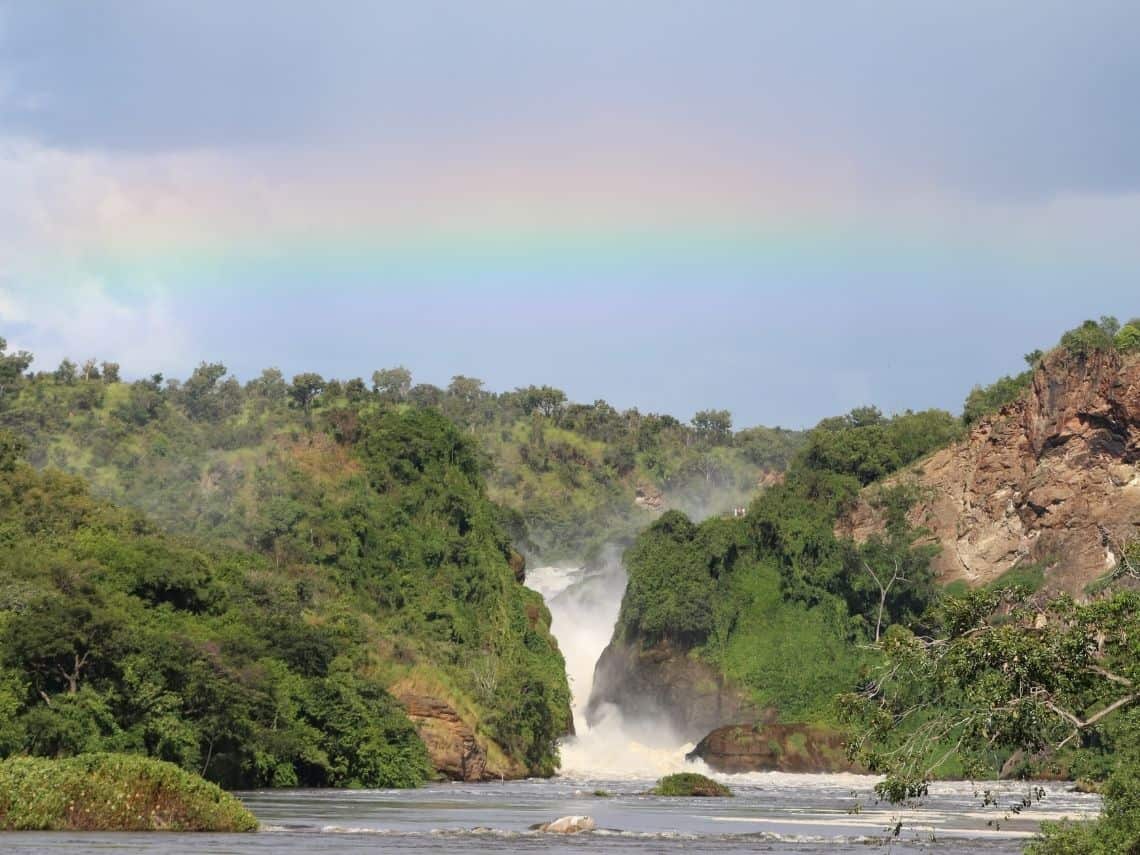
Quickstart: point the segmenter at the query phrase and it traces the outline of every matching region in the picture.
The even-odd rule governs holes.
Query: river
[[[731,799],[661,798],[645,794],[660,775],[687,768],[709,773],[702,765],[685,764],[684,754],[691,749],[651,722],[627,723],[614,711],[589,727],[583,715],[597,658],[611,635],[625,583],[624,572],[615,558],[598,569],[540,567],[528,574],[527,584],[542,593],[552,610],[552,629],[566,655],[577,735],[562,744],[563,773],[555,779],[478,784],[437,783],[414,790],[276,790],[237,794],[263,823],[261,833],[246,835],[16,833],[3,835],[0,846],[4,853],[280,853],[302,855],[348,852],[588,852],[602,849],[630,853],[715,852],[784,852],[814,855],[887,851],[894,853],[1017,853],[1042,819],[1091,818],[1099,809],[1098,797],[1070,792],[1066,784],[1044,784],[1045,800],[1020,815],[1007,817],[1001,809],[983,809],[974,785],[964,782],[937,783],[922,806],[903,810],[875,803],[870,776],[781,774],[714,775],[735,791]],[[599,830],[566,837],[533,832],[532,825],[582,813],[595,819]],[[1014,803],[1027,788],[1013,782],[1004,784],[1002,803]]]

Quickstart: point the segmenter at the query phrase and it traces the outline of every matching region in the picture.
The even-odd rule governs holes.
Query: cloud
[[[129,297],[115,297],[99,280],[87,280],[73,287],[21,291],[11,286],[0,286],[0,329],[11,329],[10,349],[27,349],[35,355],[37,370],[50,370],[64,358],[80,361],[89,358],[118,362],[129,377],[155,372],[184,373],[193,358],[188,332],[179,321],[176,306],[158,289]]]

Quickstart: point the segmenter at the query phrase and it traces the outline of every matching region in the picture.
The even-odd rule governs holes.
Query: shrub
[[[257,820],[236,798],[198,776],[167,762],[131,755],[91,754],[60,760],[26,757],[11,758],[0,764],[0,830],[157,831],[181,831],[244,832],[257,830]]]
[[[695,773],[680,773],[662,777],[651,792],[654,796],[727,797],[732,796],[731,789],[703,775]]]
[[[1117,350],[1126,353],[1131,352],[1140,351],[1140,317],[1129,321],[1116,335],[1114,339],[1114,343]]]
[[[1060,342],[1060,346],[1071,354],[1078,356],[1084,356],[1093,352],[1110,350],[1114,348],[1114,338],[1119,328],[1119,323],[1112,317],[1103,317],[1100,321],[1087,320],[1080,326],[1064,333]]]
[[[1006,405],[1015,402],[1031,384],[1033,373],[1031,369],[1015,376],[1004,376],[987,387],[975,386],[970,392],[964,404],[962,418],[967,426],[972,425],[988,414],[996,412]]]

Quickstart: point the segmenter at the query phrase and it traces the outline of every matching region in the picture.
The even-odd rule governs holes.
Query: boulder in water
[[[703,738],[686,759],[703,761],[714,771],[728,774],[775,771],[797,773],[866,772],[863,768],[849,759],[846,753],[846,739],[843,733],[826,727],[806,724],[778,724],[758,725],[740,724],[716,729]]]
[[[596,822],[592,817],[581,815],[570,815],[539,826],[538,830],[543,832],[565,834],[575,834],[581,832],[592,831],[596,829]]]

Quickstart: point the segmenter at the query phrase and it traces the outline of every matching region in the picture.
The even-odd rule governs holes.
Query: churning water
[[[596,568],[566,567],[540,567],[528,572],[526,584],[543,596],[551,612],[553,633],[565,658],[572,696],[575,736],[565,738],[560,745],[563,775],[622,779],[627,778],[658,777],[685,767],[684,755],[694,747],[675,736],[662,717],[627,721],[612,704],[597,711],[592,725],[586,721],[585,711],[590,698],[595,666],[612,635],[627,581],[624,568],[614,555]]]

